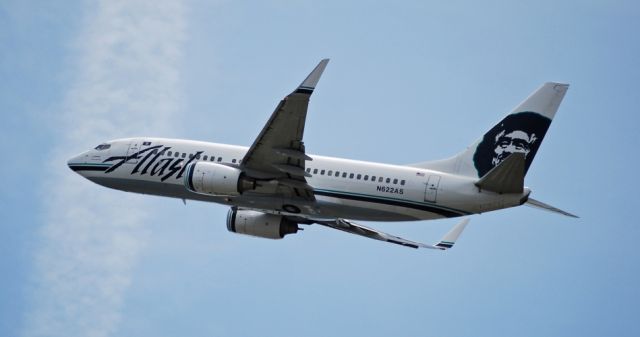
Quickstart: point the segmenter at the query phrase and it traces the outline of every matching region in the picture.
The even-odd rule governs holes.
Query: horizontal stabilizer
[[[430,245],[408,240],[367,227],[353,222],[354,221],[339,218],[334,221],[317,221],[316,223],[332,228],[340,230],[345,232],[362,236],[373,239],[392,243],[413,248],[423,248],[445,250],[452,247],[468,223],[470,219],[465,219],[454,227],[435,245]]]
[[[536,208],[556,213],[575,218],[579,218],[579,217],[575,215],[565,211],[559,209],[539,201],[531,198],[527,198],[529,199],[525,202],[525,205],[535,208]]]
[[[525,165],[525,155],[522,153],[513,153],[491,170],[478,181],[475,185],[484,190],[492,191],[498,193],[522,193],[524,187]]]

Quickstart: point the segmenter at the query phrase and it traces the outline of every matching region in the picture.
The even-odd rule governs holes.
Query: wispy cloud
[[[181,103],[180,75],[181,50],[185,32],[185,7],[180,1],[127,0],[123,1],[102,0],[86,11],[85,24],[75,46],[77,53],[77,75],[70,87],[58,127],[61,137],[57,140],[42,195],[46,201],[40,245],[35,255],[34,285],[30,307],[25,318],[24,336],[110,336],[117,331],[125,295],[138,254],[144,245],[145,227],[151,216],[144,198],[99,187],[72,173],[66,166],[66,159],[75,153],[108,139],[139,135],[163,135],[173,129]]]

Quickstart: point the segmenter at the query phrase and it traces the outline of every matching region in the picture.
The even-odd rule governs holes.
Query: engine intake
[[[249,210],[239,210],[236,208],[231,208],[228,213],[227,218],[227,228],[230,232],[272,239],[282,239],[285,235],[297,233],[299,229],[298,224],[282,216],[278,215],[270,214]]]
[[[186,171],[184,183],[185,187],[190,191],[202,194],[217,195],[238,195],[247,190],[255,189],[256,184],[255,180],[244,176],[243,172],[236,168],[220,164],[207,162],[196,162],[188,165]]]

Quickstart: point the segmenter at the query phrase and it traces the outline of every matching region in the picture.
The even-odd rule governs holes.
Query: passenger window
[[[372,182],[375,182],[376,180],[376,176],[372,176],[371,179]]]
[[[386,183],[390,183],[391,179],[390,178],[386,178]]]
[[[232,159],[232,163],[236,163],[236,159]]]
[[[208,155],[204,155],[203,160],[206,161],[208,160]]]
[[[210,159],[210,161],[213,161],[211,162],[215,161],[215,156],[211,156]]]
[[[318,173],[318,169],[314,169],[313,172],[313,174],[317,174]]]
[[[185,158],[186,157],[186,153],[182,153],[182,158]]]
[[[335,177],[339,177],[340,176],[340,172],[338,171],[335,172]]]
[[[345,172],[342,173],[342,178],[346,178],[347,177],[347,173]]]
[[[200,154],[196,154],[196,159],[198,159],[198,161],[201,157],[201,155]]]
[[[328,176],[332,176],[333,171],[331,170],[329,170],[327,174]]]
[[[401,180],[400,184],[403,185],[405,185],[405,180]]]
[[[157,154],[158,153],[158,149],[154,149],[152,152],[152,154]]]
[[[306,168],[306,172],[309,173],[311,172],[311,168]]]
[[[217,161],[220,162],[222,161],[222,157],[218,157]]]
[[[193,154],[189,154],[189,159],[192,159],[194,155]]]
[[[323,175],[325,174],[325,170],[323,170],[325,169],[321,170],[320,174]]]
[[[171,156],[172,155],[172,151],[168,151],[167,156]]]
[[[361,174],[357,174],[357,180],[359,180],[363,177],[362,176]]]
[[[349,178],[352,179],[354,178],[354,173],[350,173]]]
[[[393,184],[397,184],[398,183],[398,179],[394,179],[393,182]]]
[[[369,176],[367,175],[365,175],[364,178],[365,181],[368,181]]]

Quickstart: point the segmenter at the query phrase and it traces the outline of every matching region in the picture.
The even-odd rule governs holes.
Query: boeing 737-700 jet
[[[68,160],[68,165],[73,171],[98,184],[123,191],[219,203],[230,207],[226,220],[228,231],[276,240],[300,230],[299,225],[317,224],[370,238],[415,248],[419,247],[445,250],[452,247],[468,222],[468,217],[455,226],[438,242],[432,245],[411,241],[358,224],[353,220],[372,221],[411,221],[466,216],[526,204],[569,216],[573,215],[530,198],[531,189],[524,187],[524,178],[568,87],[565,83],[545,83],[477,141],[459,154],[447,159],[408,165],[395,165],[310,155],[305,147],[303,137],[309,100],[327,64],[327,59],[321,61],[300,85],[280,102],[262,130],[250,147],[187,140],[143,137],[111,140]]]

